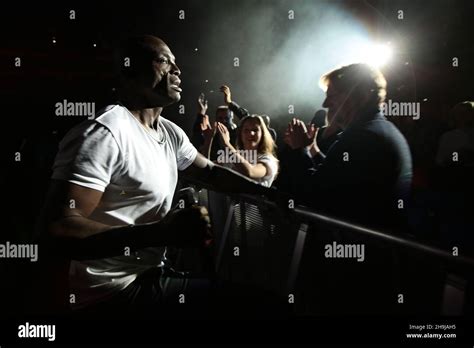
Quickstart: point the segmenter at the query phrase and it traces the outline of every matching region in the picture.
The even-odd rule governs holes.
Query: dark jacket
[[[306,205],[347,220],[377,227],[395,227],[400,221],[400,214],[404,210],[399,208],[399,199],[403,200],[402,205],[406,209],[412,178],[412,163],[410,151],[407,142],[399,130],[380,113],[370,113],[352,124],[340,134],[339,138],[330,148],[319,165],[314,170],[307,170],[308,162],[301,151],[297,152],[292,162],[292,171],[298,171],[301,175],[293,176],[293,180],[298,180],[292,186],[297,200]]]

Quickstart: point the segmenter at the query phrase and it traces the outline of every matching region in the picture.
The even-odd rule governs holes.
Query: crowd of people
[[[287,193],[299,203],[351,220],[374,226],[394,227],[400,224],[400,213],[396,210],[399,200],[408,201],[412,177],[412,164],[410,151],[407,142],[397,128],[381,114],[380,105],[384,102],[386,93],[386,81],[380,72],[364,64],[354,64],[332,71],[321,78],[328,94],[322,106],[328,109],[328,114],[319,112],[308,126],[296,117],[290,121],[283,137],[286,147],[279,155],[280,162],[275,156],[274,140],[264,119],[269,116],[251,115],[231,99],[230,88],[225,85],[221,87],[226,105],[217,107],[215,124],[211,124],[201,103],[194,139],[195,145],[206,156],[234,169],[257,182],[268,186],[272,185]],[[227,158],[237,163],[220,162],[214,154],[228,148],[236,157]],[[257,150],[254,163],[245,158],[252,154],[247,150]],[[236,128],[232,125],[234,113],[241,120]],[[218,143],[214,151],[210,151],[214,141]],[[219,116],[224,112],[228,112],[226,117]],[[238,149],[246,150],[241,156]],[[279,172],[278,180],[273,182]]]
[[[229,87],[224,85],[220,89],[224,95],[224,99],[227,105],[219,106],[216,111],[216,121],[211,125],[208,114],[206,116],[207,105],[199,98],[198,103],[200,108],[193,135],[194,145],[199,148],[201,153],[218,164],[232,169],[262,185],[270,187],[277,176],[278,170],[278,162],[275,151],[276,131],[269,127],[269,115],[248,114],[250,113],[231,100],[231,92]],[[238,127],[233,121],[234,114],[240,119]]]
[[[221,191],[264,195],[276,201],[282,193],[296,202],[351,222],[355,222],[397,233],[407,228],[413,176],[412,155],[407,141],[398,128],[383,115],[380,107],[386,97],[386,80],[380,71],[365,64],[353,64],[336,69],[322,76],[321,83],[327,95],[322,108],[308,125],[298,118],[290,119],[285,134],[278,134],[270,126],[270,116],[263,114],[253,114],[233,101],[230,86],[221,86],[225,105],[217,107],[214,121],[207,115],[208,104],[203,94],[198,99],[198,114],[190,137],[179,127],[161,115],[165,107],[180,100],[181,72],[169,47],[160,39],[149,35],[128,40],[121,53],[135,63],[120,69],[121,82],[117,103],[101,111],[94,120],[89,120],[72,129],[62,141],[54,164],[52,181],[40,229],[45,240],[66,254],[70,293],[75,295],[74,310],[90,313],[125,308],[150,312],[183,294],[222,293],[239,296],[248,293],[237,287],[190,279],[183,275],[168,277],[163,273],[162,260],[167,246],[204,248],[211,244],[209,215],[205,208],[193,206],[175,210],[172,205],[179,171],[184,175],[210,184]],[[473,102],[464,102],[454,108],[456,128],[442,137],[437,157],[439,164],[445,166],[473,166]],[[276,149],[276,138],[282,138],[286,146]]]

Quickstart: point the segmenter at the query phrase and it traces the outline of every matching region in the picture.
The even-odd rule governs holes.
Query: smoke
[[[320,75],[344,63],[350,63],[358,46],[368,40],[368,34],[363,25],[338,3],[300,0],[292,2],[281,0],[279,1],[243,1],[232,5],[221,2],[212,2],[207,9],[208,17],[203,19],[203,38],[201,44],[205,57],[202,73],[209,82],[202,84],[201,88],[211,96],[210,100],[217,104],[221,104],[223,100],[217,88],[222,84],[229,84],[233,93],[233,99],[254,113],[267,113],[275,120],[285,122],[290,118],[296,116],[310,120],[316,109],[320,109],[325,95],[318,85]],[[294,107],[294,114],[289,113],[290,106]]]

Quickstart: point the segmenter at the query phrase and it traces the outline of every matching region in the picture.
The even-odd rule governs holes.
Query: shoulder
[[[135,122],[132,117],[127,110],[123,107],[119,105],[110,105],[99,111],[99,115],[98,115],[94,121],[106,127],[115,135],[115,134],[124,130],[129,126]]]
[[[178,136],[181,136],[186,133],[182,130],[183,129],[173,122],[167,119],[162,116],[160,116],[160,122],[163,126],[168,132]]]
[[[261,163],[262,164],[266,167],[267,171],[266,175],[262,178],[258,180],[260,184],[266,186],[266,187],[270,187],[278,173],[279,169],[278,162],[277,158],[270,154],[261,154],[257,156],[257,163]]]
[[[270,154],[261,154],[257,156],[257,163],[259,162],[265,164],[270,167],[270,168],[272,171],[276,171],[278,167],[278,159],[274,156]]]
[[[185,143],[189,140],[184,130],[176,124],[173,122],[167,119],[162,116],[160,116],[160,120],[159,122],[166,132],[170,141],[176,146],[179,147],[184,143]]]
[[[102,165],[110,165],[111,168],[121,161],[121,149],[109,128],[100,123],[95,120],[87,120],[72,128],[60,142],[53,167],[54,174],[56,178],[69,178],[72,170],[84,176],[87,171],[99,168]]]
[[[257,156],[257,160],[278,162],[278,159],[274,156],[271,154],[260,154]]]
[[[115,137],[130,125],[131,121],[124,108],[117,105],[110,105],[100,111],[95,119],[85,121],[74,127],[68,132],[67,136],[91,136],[97,133],[98,135],[103,134],[111,135]]]
[[[376,143],[386,144],[394,141],[397,142],[404,142],[405,140],[403,136],[396,126],[380,113],[375,116],[375,118],[360,124],[343,132],[340,138],[341,143],[348,142],[355,142],[360,145],[372,145]]]
[[[118,146],[124,153],[128,153],[130,147],[136,143],[137,137],[141,137],[142,135],[139,123],[131,113],[124,107],[120,105],[110,105],[100,111],[98,116],[94,121],[99,125],[106,128],[114,139]]]
[[[96,140],[111,138],[114,138],[108,127],[105,126],[99,123],[94,120],[87,120],[77,125],[68,131],[61,141],[59,146],[63,147],[69,143],[74,143],[78,145],[86,141],[90,142]]]
[[[93,149],[103,149],[100,151],[111,151],[113,147],[122,150],[123,144],[120,140],[124,138],[123,130],[130,129],[129,122],[119,106],[110,106],[99,111],[98,116],[94,119],[85,121],[75,126],[64,136],[59,145],[59,152],[76,154],[82,151],[84,154]]]

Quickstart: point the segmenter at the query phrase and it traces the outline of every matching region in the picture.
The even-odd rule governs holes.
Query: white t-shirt
[[[272,155],[262,154],[263,155],[258,155],[257,159],[257,163],[261,163],[265,165],[267,169],[267,172],[265,176],[260,179],[255,180],[260,184],[266,187],[271,187],[272,184],[275,179],[278,172],[278,160],[273,156]]]
[[[71,130],[60,143],[59,149],[53,168],[52,179],[59,179],[104,192],[101,201],[89,218],[108,225],[138,224],[157,221],[164,217],[170,209],[177,182],[178,170],[184,170],[193,163],[197,155],[197,151],[181,128],[163,117],[159,118],[158,127],[161,137],[152,136],[126,108],[118,105],[112,105],[101,111],[95,120],[85,121]],[[71,292],[75,295],[76,303],[73,307],[80,307],[103,300],[129,285],[142,272],[152,266],[160,266],[164,248],[147,248],[128,256],[120,256],[111,258],[78,262],[73,260],[70,269],[70,282]]]

